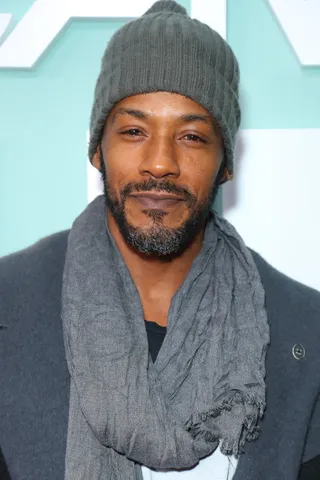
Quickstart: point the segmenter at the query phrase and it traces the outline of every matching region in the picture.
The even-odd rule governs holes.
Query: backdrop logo
[[[142,15],[150,6],[153,2],[149,0],[139,0],[139,2],[133,2],[129,0],[119,0],[116,2],[110,2],[107,0],[36,0],[24,16],[7,37],[0,46],[0,68],[32,68],[36,62],[47,49],[56,37],[70,20],[74,18],[133,18]],[[9,13],[0,13],[0,41],[12,20],[12,15]]]
[[[283,29],[296,54],[302,65],[308,66],[320,65],[320,30],[319,26],[320,12],[320,0],[268,0],[272,9]]]
[[[129,0],[119,0],[115,3],[104,0],[35,0],[29,10],[3,41],[0,47],[0,68],[32,68],[38,60],[69,21],[74,18],[134,18],[143,14],[153,2],[152,0],[140,0],[136,3]],[[268,0],[271,7],[302,65],[320,65],[320,30],[319,26],[320,10],[320,0]],[[227,0],[196,0],[191,3],[192,16],[204,21],[224,35],[224,31],[219,30],[219,26],[215,24],[216,11],[224,12],[226,8],[220,8]],[[12,15],[8,13],[0,13],[0,42],[12,21]],[[221,26],[222,21],[218,20]]]

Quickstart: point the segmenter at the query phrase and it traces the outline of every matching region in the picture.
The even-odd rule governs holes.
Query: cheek
[[[105,158],[106,174],[110,185],[117,190],[128,183],[133,181],[137,181],[137,176],[139,161],[138,155],[130,149],[130,151],[122,146],[115,144],[113,146],[111,141],[105,152]]]
[[[202,155],[192,158],[192,160],[185,164],[185,168],[183,169],[184,183],[189,185],[191,190],[195,193],[199,200],[207,197],[211,191],[220,166],[220,157],[211,155]]]

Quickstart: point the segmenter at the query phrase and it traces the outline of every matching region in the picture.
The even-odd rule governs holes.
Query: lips
[[[129,195],[134,199],[140,204],[142,208],[147,209],[157,209],[162,210],[170,208],[176,206],[184,200],[183,198],[170,194],[150,192],[142,192],[138,194]]]

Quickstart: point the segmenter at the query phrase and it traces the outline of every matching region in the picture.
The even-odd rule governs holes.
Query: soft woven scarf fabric
[[[62,309],[66,354],[71,377],[71,390],[65,480],[142,480],[141,464],[159,470],[188,468],[194,466],[202,458],[210,454],[220,445],[223,453],[237,455],[246,441],[257,437],[257,422],[265,407],[265,353],[270,338],[264,302],[264,291],[252,256],[235,230],[227,221],[212,215],[207,224],[203,245],[182,285],[173,297],[168,316],[167,334],[155,363],[150,359],[143,312],[138,292],[127,268],[106,226],[106,212],[103,195],[91,203],[73,224],[69,237],[63,282]]]

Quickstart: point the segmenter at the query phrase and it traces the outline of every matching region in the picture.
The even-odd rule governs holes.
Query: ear
[[[102,146],[98,145],[97,149],[92,159],[92,164],[97,170],[101,171],[101,147]]]
[[[233,176],[233,173],[230,173],[226,167],[224,169],[220,179],[220,183],[219,184],[221,185],[227,182],[228,181],[232,180]]]

